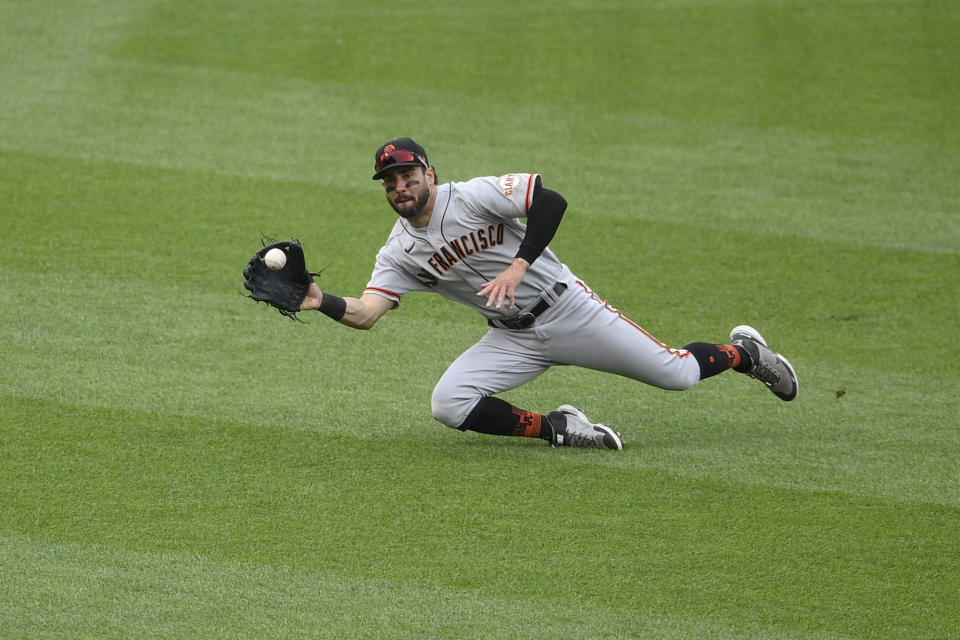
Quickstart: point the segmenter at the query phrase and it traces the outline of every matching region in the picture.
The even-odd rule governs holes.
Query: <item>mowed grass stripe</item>
[[[90,637],[106,638],[241,637],[300,638],[443,638],[462,637],[466,629],[473,638],[584,639],[654,637],[669,640],[697,637],[776,640],[836,638],[834,634],[784,631],[758,623],[736,629],[714,620],[666,616],[614,609],[601,609],[580,605],[575,594],[567,594],[550,603],[469,589],[445,588],[420,580],[391,581],[322,573],[303,568],[217,560],[193,554],[129,551],[103,545],[41,543],[15,538],[0,539],[0,556],[5,568],[5,579],[0,585],[0,633],[8,637],[61,638]]]
[[[475,591],[555,606],[555,585],[567,585],[579,608],[721,619],[736,626],[758,623],[797,630],[839,632],[923,629],[927,620],[947,620],[955,601],[943,596],[957,559],[954,534],[960,515],[956,506],[808,491],[675,477],[659,469],[626,469],[601,453],[519,446],[512,457],[470,438],[427,446],[399,439],[326,436],[280,428],[172,418],[113,409],[93,410],[5,399],[4,412],[13,419],[4,430],[4,458],[9,461],[0,480],[6,537],[182,555],[375,580],[428,582],[436,588]],[[883,620],[871,619],[862,612],[884,610]]]
[[[303,325],[287,321],[262,305],[256,306],[226,282],[216,290],[122,281],[112,276],[79,285],[62,278],[21,274],[12,279],[0,317],[8,328],[7,366],[0,374],[0,389],[15,399],[52,399],[69,406],[101,408],[126,407],[173,418],[222,420],[333,435],[345,433],[368,437],[407,438],[416,443],[454,442],[467,436],[448,430],[430,417],[429,394],[452,356],[471,344],[463,323],[478,337],[484,330],[469,317],[437,315],[435,299],[425,296],[409,301],[387,324],[370,333],[353,332],[314,315]],[[925,369],[906,370],[887,354],[869,365],[848,363],[846,349],[855,349],[860,337],[848,331],[849,346],[805,320],[813,338],[790,355],[801,372],[803,396],[789,405],[781,403],[755,382],[730,374],[680,396],[624,379],[583,370],[559,369],[508,397],[522,405],[548,410],[566,400],[604,408],[598,416],[618,426],[636,449],[621,464],[657,467],[675,473],[734,479],[745,473],[748,482],[887,496],[903,491],[929,502],[951,501],[959,488],[956,461],[960,438],[955,430],[945,429],[958,404],[946,379],[936,386]],[[425,314],[433,319],[432,335],[450,348],[424,348],[414,337]],[[59,303],[45,314],[23,315],[19,306],[41,308],[55,298]],[[820,353],[817,347],[832,340],[836,353]],[[741,402],[720,412],[733,396]],[[304,349],[319,357],[299,359]]]
[[[623,60],[611,61],[610,75],[630,79],[604,89],[645,96],[643,102],[626,101],[600,112],[592,99],[555,107],[556,92],[527,95],[518,109],[516,93],[467,93],[445,83],[429,89],[378,85],[311,62],[316,52],[294,62],[282,47],[267,47],[249,60],[250,41],[236,42],[229,38],[274,39],[260,21],[244,22],[243,16],[255,8],[228,6],[194,9],[211,33],[184,33],[185,11],[134,11],[130,19],[88,17],[97,36],[81,39],[52,59],[46,50],[19,54],[27,61],[10,69],[0,147],[68,158],[86,158],[332,185],[361,182],[370,165],[370,142],[387,136],[381,106],[416,104],[437,133],[425,138],[446,177],[466,178],[478,171],[539,170],[579,208],[632,218],[684,220],[713,229],[747,228],[771,234],[829,239],[918,251],[957,252],[960,235],[957,218],[949,214],[958,196],[960,158],[946,142],[953,84],[941,84],[945,57],[936,49],[945,29],[911,7],[895,12],[868,12],[860,33],[851,34],[827,12],[789,10],[789,3],[772,14],[805,36],[830,28],[858,42],[886,36],[900,48],[873,47],[860,75],[852,76],[832,98],[797,93],[798,71],[792,58],[804,40],[773,47],[775,61],[749,80],[711,88],[725,97],[726,117],[715,102],[669,97],[669,63],[658,68],[647,56],[676,59],[659,40],[682,26],[702,35],[690,44],[712,43],[736,65],[755,64],[745,53],[757,48],[766,59],[775,39],[739,7],[710,7],[710,11],[733,11],[741,20],[674,22],[668,16],[688,14],[689,6],[660,6],[647,14],[625,11],[646,39],[621,28],[609,35],[622,44],[652,42],[640,73]],[[368,12],[328,12],[306,3],[275,17],[277,29],[296,17],[320,19],[329,39],[298,28],[289,33],[291,49],[332,48],[340,60],[345,48],[336,44],[341,20],[374,22]],[[466,161],[450,134],[461,130],[463,114],[483,113],[487,124],[512,120],[517,111],[537,114],[537,129],[518,128],[510,145],[512,166],[504,166],[504,140],[493,134],[469,141],[470,157]],[[798,113],[828,109],[833,100],[853,100],[849,85],[863,83],[868,96],[884,85],[901,99],[831,110],[831,117],[797,122]],[[589,123],[589,148],[566,156],[544,146],[541,140],[562,138]],[[814,48],[804,53],[824,55],[801,85],[845,77],[834,58]],[[701,91],[715,78],[703,70],[683,67],[687,77],[709,76],[691,84]],[[718,35],[744,24],[750,28],[731,42]],[[591,21],[575,26],[593,35],[598,26]],[[567,65],[580,58],[573,49],[562,56]],[[862,11],[855,6],[837,9],[843,15]],[[906,103],[928,95],[909,112]],[[98,11],[109,15],[110,3],[102,3]],[[695,57],[699,66],[715,56]],[[927,37],[911,41],[910,32]]]
[[[732,125],[717,136],[707,124],[637,113],[613,117],[583,163],[537,151],[536,140],[518,140],[506,160],[501,142],[471,142],[471,166],[443,136],[428,134],[434,160],[446,179],[468,179],[474,172],[543,171],[548,184],[567,195],[574,212],[637,221],[658,220],[681,221],[713,231],[736,228],[778,237],[808,238],[905,250],[956,253],[960,248],[960,228],[950,209],[958,194],[960,159],[952,149],[931,153],[929,149],[810,134],[803,130],[768,130],[747,124]],[[67,90],[30,101],[30,114],[11,121],[0,139],[0,148],[54,158],[128,163],[134,175],[147,167],[183,170],[187,181],[198,172],[310,184],[311,197],[290,205],[290,197],[277,194],[271,208],[298,216],[298,209],[324,207],[333,215],[358,208],[357,199],[330,202],[328,193],[350,185],[357,194],[373,193],[365,178],[370,164],[368,140],[383,137],[375,123],[342,120],[365,110],[345,89],[322,84],[254,90],[264,79],[244,78],[234,90],[205,93],[213,79],[189,69],[168,70],[154,80],[158,95],[117,93],[117,73],[143,93],[144,68],[104,70],[106,86],[88,96],[91,104],[78,107],[76,92]],[[492,102],[482,107],[508,118],[515,104]],[[638,142],[627,146],[618,142],[617,129],[637,131]],[[398,97],[377,95],[361,98],[368,109]],[[323,105],[304,115],[295,108],[298,103]],[[569,125],[588,115],[571,106]],[[447,104],[456,96],[438,95],[430,103]],[[194,95],[208,96],[209,104],[196,104]],[[371,210],[380,200],[366,198]],[[332,161],[326,149],[339,150]],[[217,74],[216,83],[228,82]]]

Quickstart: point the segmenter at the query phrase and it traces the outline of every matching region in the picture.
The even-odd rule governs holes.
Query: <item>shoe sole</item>
[[[585,422],[604,431],[607,435],[611,436],[614,441],[618,446],[614,448],[607,447],[608,449],[619,450],[623,450],[625,444],[620,434],[614,430],[608,425],[604,423],[595,423],[591,422],[584,412],[580,409],[571,405],[564,404],[558,407],[557,411],[562,413],[571,414],[576,416]]]
[[[731,342],[735,341],[735,336],[745,337],[761,344],[769,349],[769,346],[763,337],[757,330],[750,326],[746,325],[740,325],[731,330],[730,335]],[[790,372],[794,385],[794,392],[792,396],[786,397],[780,395],[774,392],[775,395],[782,400],[787,401],[793,400],[798,395],[799,389],[799,383],[794,368],[787,358],[778,352],[777,356],[782,360]]]

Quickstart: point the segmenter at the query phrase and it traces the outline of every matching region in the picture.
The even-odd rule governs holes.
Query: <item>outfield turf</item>
[[[960,81],[960,5],[951,0],[559,0],[414,3],[294,1],[1,0],[0,16],[0,638],[369,638],[946,639],[960,636]],[[314,313],[298,325],[241,296],[241,269],[264,235],[301,238],[325,289],[357,296],[395,217],[370,175],[376,146],[400,134],[424,143],[442,181],[535,170],[571,204],[552,248],[601,295],[670,345],[725,340],[732,325],[751,323],[791,359],[800,377],[800,397],[786,404],[746,377],[727,373],[685,393],[666,392],[615,376],[563,367],[504,397],[541,412],[570,401],[621,430],[629,446],[623,453],[548,448],[543,442],[460,434],[430,418],[430,390],[447,365],[486,330],[478,315],[435,296],[411,294],[371,332],[352,331]]]

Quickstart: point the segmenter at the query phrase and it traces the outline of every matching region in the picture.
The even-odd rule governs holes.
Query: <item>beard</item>
[[[430,189],[424,189],[414,200],[411,206],[410,199],[398,204],[388,198],[389,203],[397,214],[406,219],[414,218],[420,215],[423,211],[426,205],[430,195]],[[405,208],[400,209],[400,205],[406,205]]]

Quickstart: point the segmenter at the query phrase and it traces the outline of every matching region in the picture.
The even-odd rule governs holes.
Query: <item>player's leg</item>
[[[518,387],[542,374],[551,365],[539,352],[536,339],[528,332],[509,332],[502,330],[490,330],[483,338],[460,355],[447,369],[435,387],[432,396],[432,411],[435,418],[446,425],[463,430],[470,430],[497,435],[540,437],[544,424],[544,416],[515,407],[493,395]]]
[[[548,354],[556,363],[574,365],[622,375],[665,389],[678,390],[688,389],[701,380],[701,369],[697,358],[690,350],[674,348],[662,342],[600,298],[582,283],[578,281],[541,318],[534,328],[547,340]]]
[[[796,396],[797,383],[795,373],[787,360],[769,348],[756,330],[746,326],[737,327],[731,334],[731,344],[693,342],[680,349],[670,348],[596,295],[582,283],[578,283],[546,316],[541,330],[552,335],[550,355],[562,363],[582,366],[619,374],[665,389],[685,390],[708,378],[732,368],[761,380],[781,399],[789,400]]]
[[[793,367],[785,357],[769,348],[761,334],[753,328],[746,325],[740,325],[731,331],[729,344],[717,344],[698,342],[688,344],[682,349],[694,355],[700,370],[699,380],[703,380],[730,369],[743,373],[762,382],[779,398],[785,401],[794,400],[798,391],[798,381]]]
[[[459,428],[492,435],[535,437],[546,440],[553,446],[571,446],[622,450],[624,446],[622,436],[607,424],[594,423],[578,408],[565,404],[547,414],[541,414],[521,409],[495,396],[486,396],[480,398]]]
[[[552,363],[543,357],[540,341],[531,330],[519,332],[492,330],[451,364],[435,387],[432,398],[432,410],[435,418],[451,427],[492,435],[542,438],[555,446],[571,446],[622,449],[624,444],[618,433],[606,425],[591,423],[580,410],[567,405],[545,415],[517,407],[494,395],[522,385],[543,373]]]

